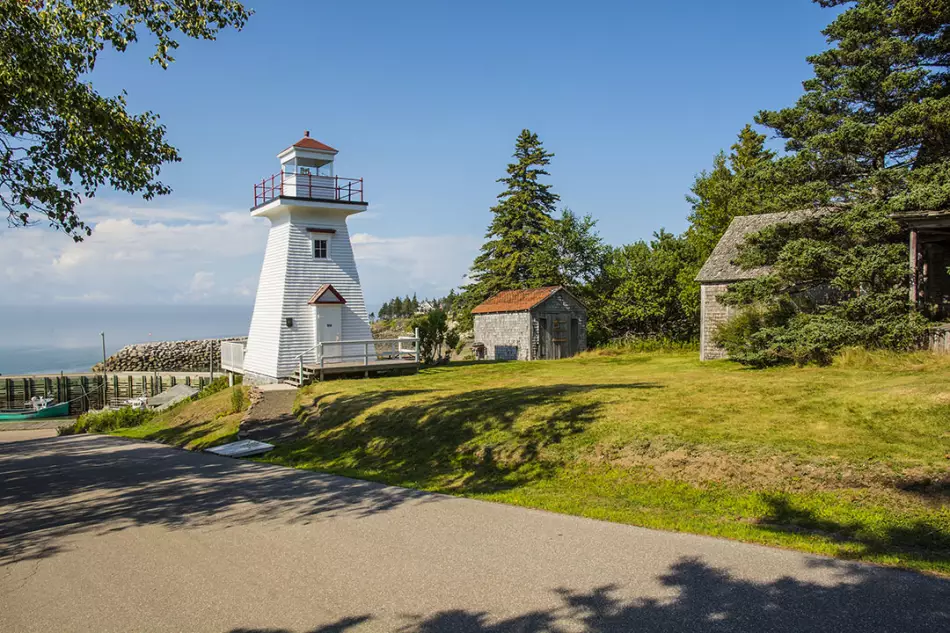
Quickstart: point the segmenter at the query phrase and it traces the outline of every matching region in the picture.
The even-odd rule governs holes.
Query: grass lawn
[[[332,380],[301,390],[297,403],[300,417],[308,427],[308,437],[259,458],[264,461],[412,487],[657,528],[695,532],[950,574],[950,357],[846,353],[833,367],[749,370],[728,362],[699,364],[694,353],[626,353],[605,351],[563,361],[457,365],[423,370],[416,375],[364,380]],[[148,427],[129,430],[137,437]]]
[[[225,389],[206,397],[174,406],[141,425],[112,431],[111,434],[129,438],[146,439],[193,450],[201,450],[208,447],[236,440],[240,422],[249,403],[245,393],[244,408],[240,411],[233,413],[231,390]]]

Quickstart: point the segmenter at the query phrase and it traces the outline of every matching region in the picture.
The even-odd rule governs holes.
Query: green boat
[[[0,410],[0,422],[21,421],[39,419],[64,417],[68,416],[69,410],[69,402],[54,404],[45,403],[41,404],[35,404],[33,407],[19,410]]]

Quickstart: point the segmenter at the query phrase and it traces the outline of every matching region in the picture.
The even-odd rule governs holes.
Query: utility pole
[[[104,330],[100,332],[102,345],[103,365],[103,408],[108,408],[108,391],[107,368],[106,346]]]

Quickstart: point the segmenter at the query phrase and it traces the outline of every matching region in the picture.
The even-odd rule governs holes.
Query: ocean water
[[[125,345],[139,342],[246,336],[253,307],[249,305],[201,306],[166,305],[162,306],[0,306],[0,374],[45,373],[88,371],[91,366],[102,359],[100,332],[106,332],[106,352],[110,355]]]

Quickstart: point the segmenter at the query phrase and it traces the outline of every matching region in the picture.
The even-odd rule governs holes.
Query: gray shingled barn
[[[483,346],[486,360],[529,360],[566,358],[585,350],[587,345],[586,335],[587,309],[581,302],[563,287],[556,286],[543,288],[502,291],[473,309],[475,344]]]
[[[700,360],[709,360],[726,358],[726,351],[713,342],[717,328],[733,316],[735,308],[721,304],[718,299],[732,283],[756,278],[768,273],[769,267],[744,269],[734,263],[744,238],[774,224],[799,222],[819,214],[822,210],[801,210],[797,211],[735,217],[695,278],[701,285]]]

